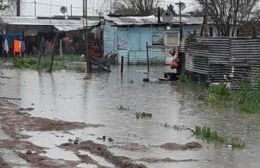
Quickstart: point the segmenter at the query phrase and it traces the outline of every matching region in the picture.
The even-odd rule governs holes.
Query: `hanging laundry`
[[[21,51],[22,47],[22,42],[18,40],[14,40],[13,48],[13,52],[14,56],[19,55],[21,58],[22,56],[22,49]]]
[[[3,48],[5,52],[5,53],[9,53],[9,46],[8,41],[9,40],[5,39],[3,44]]]
[[[23,40],[21,43],[21,51],[24,53],[26,50],[25,42]]]

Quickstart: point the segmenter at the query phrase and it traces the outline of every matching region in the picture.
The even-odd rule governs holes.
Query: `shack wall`
[[[103,36],[104,40],[103,44],[104,42],[104,55],[106,55],[110,53],[115,53],[115,54],[119,53],[117,51],[117,27],[113,26],[112,22],[106,21],[105,20],[104,30],[104,34]]]
[[[257,76],[260,74],[260,39],[238,38],[197,38],[195,39],[190,39],[186,40],[185,69],[189,72],[197,74],[206,76],[209,82],[229,82],[232,88],[238,88],[242,81],[245,80],[249,80],[254,88],[256,85]]]

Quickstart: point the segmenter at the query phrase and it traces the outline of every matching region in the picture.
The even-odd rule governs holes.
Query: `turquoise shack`
[[[155,16],[138,16],[124,17],[108,16],[104,16],[104,32],[103,37],[104,55],[107,55],[111,53],[116,54],[119,58],[124,57],[124,63],[133,64],[146,64],[147,60],[147,42],[148,44],[148,51],[151,64],[164,64],[167,59],[169,55],[169,51],[179,45],[179,29],[180,31],[179,16],[174,17],[172,23],[166,23],[160,20]],[[183,29],[183,33],[185,39],[189,34],[200,35],[201,30],[203,22],[203,17],[183,16],[182,19]],[[214,35],[212,32],[211,34],[213,37]]]

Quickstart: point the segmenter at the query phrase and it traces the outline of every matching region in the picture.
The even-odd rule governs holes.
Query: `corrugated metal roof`
[[[115,22],[113,23],[119,26],[131,26],[137,25],[135,26],[148,25],[157,25],[158,23],[158,18],[155,16],[144,16],[138,17],[140,16],[132,17],[116,17],[104,16],[105,20]],[[183,24],[190,25],[199,24],[203,24],[203,17],[186,16],[182,16],[182,20]],[[179,16],[174,16],[173,19],[172,24],[179,24]],[[160,23],[164,23],[163,21]]]
[[[77,19],[79,20],[73,19],[41,19],[33,17],[1,17],[1,22],[8,25],[20,25],[39,26],[54,26],[57,30],[62,31],[67,31],[83,29],[83,24],[87,22],[86,21],[85,19]],[[100,23],[97,21],[89,21],[88,19],[88,26],[94,27],[92,26],[96,26]]]

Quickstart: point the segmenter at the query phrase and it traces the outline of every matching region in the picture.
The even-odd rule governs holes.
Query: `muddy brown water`
[[[238,113],[225,109],[211,109],[206,107],[200,102],[189,97],[185,97],[179,87],[172,83],[151,83],[147,84],[142,82],[146,68],[142,66],[125,67],[123,78],[120,73],[120,69],[113,67],[111,74],[93,74],[91,80],[83,81],[84,75],[70,72],[56,72],[52,74],[29,71],[7,70],[1,70],[4,74],[10,78],[1,79],[0,92],[0,96],[5,97],[21,98],[21,101],[15,101],[13,102],[24,108],[32,107],[35,109],[29,112],[32,116],[69,121],[84,122],[94,124],[104,124],[106,127],[94,128],[89,128],[66,132],[27,132],[25,133],[32,136],[29,141],[39,146],[48,147],[47,153],[42,155],[55,159],[60,159],[76,161],[80,159],[71,151],[66,151],[57,147],[59,145],[77,137],[83,140],[92,140],[98,143],[102,143],[108,146],[110,151],[119,156],[127,156],[139,163],[143,163],[148,167],[155,168],[159,167],[168,168],[174,167],[191,168],[217,167],[230,168],[258,167],[260,163],[260,116],[250,116]],[[243,138],[247,147],[243,150],[233,150],[222,145],[208,144],[195,139],[189,131],[178,131],[173,129],[165,128],[159,124],[165,123],[183,125],[189,128],[193,128],[198,125],[199,126],[207,125],[226,136],[231,136]],[[194,141],[202,143],[203,148],[199,150],[175,151],[167,150],[157,147],[166,143],[172,143],[185,144]],[[163,76],[164,66],[155,66],[151,68],[151,76],[155,78]],[[154,114],[151,119],[140,120],[136,120],[135,112],[145,112]],[[140,144],[140,150],[127,150],[123,146],[129,146],[129,144]],[[96,139],[103,136],[113,138],[113,142],[104,142]],[[111,164],[106,163],[96,156],[94,160],[98,161],[100,165],[111,167]],[[8,153],[0,150],[1,155],[8,159]],[[158,160],[158,162],[142,162],[149,159]],[[118,106],[123,106],[128,109],[120,110]],[[169,159],[176,160],[176,162],[168,161]],[[84,163],[82,167],[87,167]]]

